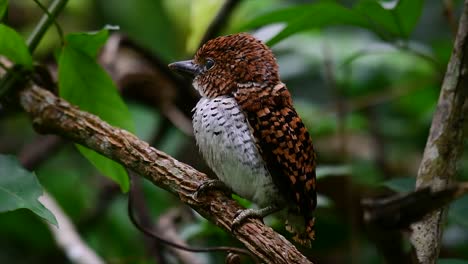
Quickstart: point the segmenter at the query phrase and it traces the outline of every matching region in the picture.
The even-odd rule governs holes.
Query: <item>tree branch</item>
[[[203,216],[222,228],[230,232],[232,223],[237,211],[242,208],[233,200],[220,192],[213,192],[195,201],[192,195],[200,184],[208,179],[206,175],[154,148],[127,131],[113,127],[92,114],[80,110],[62,99],[43,89],[31,84],[19,94],[20,103],[23,108],[31,117],[35,129],[40,132],[57,134],[90,148],[112,159],[117,161],[146,178],[156,185],[176,195],[183,202],[190,206]],[[232,234],[251,251],[263,261],[267,263],[311,263],[290,242],[267,226],[263,225],[259,220],[250,219]]]
[[[51,195],[45,192],[39,199],[43,205],[53,213],[57,220],[59,228],[51,224],[47,224],[51,232],[59,247],[63,249],[63,251],[70,261],[71,263],[78,264],[105,264],[104,260],[99,256],[82,240],[70,219],[69,218]]]
[[[453,52],[444,78],[436,111],[434,115],[427,143],[417,177],[416,188],[420,189],[429,186],[434,190],[439,190],[447,187],[454,178],[456,171],[456,163],[462,152],[464,127],[468,111],[467,95],[468,77],[468,0],[465,0],[463,12],[461,17]],[[411,241],[416,251],[417,256],[420,263],[436,263],[440,248],[440,242],[442,234],[442,229],[446,213],[446,208],[442,208],[429,215],[422,221],[412,226],[413,231]]]

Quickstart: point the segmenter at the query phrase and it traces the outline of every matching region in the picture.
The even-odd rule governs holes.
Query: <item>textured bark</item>
[[[467,94],[468,88],[468,0],[465,0],[464,7],[453,51],[442,86],[436,111],[432,123],[424,154],[418,173],[416,185],[417,189],[429,186],[434,190],[446,188],[453,179],[456,173],[456,163],[462,152],[464,128],[468,111]],[[427,216],[423,221],[412,226],[413,231],[411,241],[416,251],[419,263],[436,263],[439,252],[443,226],[447,208],[445,207]]]
[[[34,85],[32,85],[20,92],[19,99],[22,107],[31,116],[34,127],[38,132],[57,134],[94,150],[118,162],[149,180],[156,185],[176,195],[181,201],[190,206],[203,216],[230,233],[232,223],[237,211],[242,208],[233,200],[220,192],[215,192],[205,195],[198,201],[193,199],[193,193],[202,182],[208,180],[206,175],[154,148],[127,131],[111,126],[94,115],[81,111],[76,107],[49,92]],[[311,263],[290,242],[267,226],[263,225],[259,220],[249,220],[232,234],[265,263]]]

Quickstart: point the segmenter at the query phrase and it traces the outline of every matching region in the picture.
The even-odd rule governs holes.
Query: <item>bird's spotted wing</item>
[[[286,198],[304,218],[305,224],[304,229],[295,240],[312,240],[314,235],[312,212],[316,206],[315,174],[316,158],[311,139],[302,121],[292,106],[290,95],[285,86],[281,83],[270,89],[257,87],[247,88],[240,91],[235,95],[240,106],[246,114],[261,153],[275,184],[282,193],[286,194]]]

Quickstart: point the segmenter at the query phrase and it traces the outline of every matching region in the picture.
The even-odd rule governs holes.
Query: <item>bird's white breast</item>
[[[220,179],[236,193],[241,196],[254,202],[263,207],[272,203],[280,201],[278,192],[272,181],[272,179],[256,146],[255,141],[245,116],[234,99],[226,96],[211,99],[203,97],[197,104],[194,110],[193,124],[196,141],[203,156],[207,163]]]

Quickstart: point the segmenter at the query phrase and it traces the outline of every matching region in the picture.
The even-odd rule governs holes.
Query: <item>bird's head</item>
[[[193,78],[193,84],[202,96],[212,98],[230,94],[240,89],[254,85],[263,86],[270,85],[272,87],[279,82],[278,67],[273,54],[269,48],[259,40],[252,36],[246,33],[240,33],[231,35],[218,37],[209,41],[198,50],[193,60],[182,61],[172,63],[168,66],[173,70]]]

